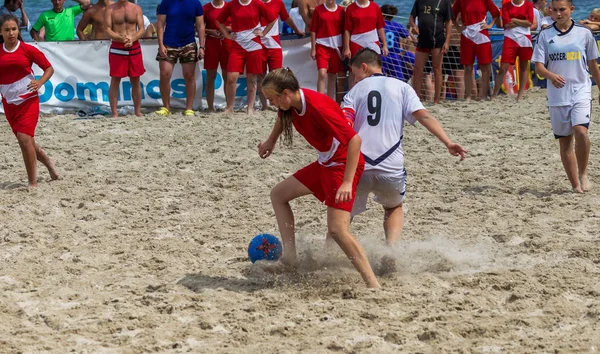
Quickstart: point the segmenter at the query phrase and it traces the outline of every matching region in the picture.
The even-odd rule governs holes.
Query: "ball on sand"
[[[265,260],[274,261],[279,259],[282,253],[283,248],[281,243],[279,239],[275,236],[270,234],[259,234],[252,239],[249,245],[248,249],[248,253],[250,261],[254,263],[259,260]]]

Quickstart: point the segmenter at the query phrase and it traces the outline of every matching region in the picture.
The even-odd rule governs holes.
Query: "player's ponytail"
[[[9,21],[14,21],[19,27],[19,21],[17,17],[11,14],[5,14],[1,16],[0,17],[0,30],[4,24]],[[19,41],[24,42],[23,38],[22,37],[20,29],[19,30],[18,37],[17,37]],[[4,43],[4,39],[2,35],[0,35],[0,44]]]
[[[269,90],[273,92],[277,95],[281,95],[283,91],[287,89],[292,92],[296,92],[300,90],[299,82],[293,73],[289,68],[281,68],[269,72],[262,82],[262,90]],[[283,127],[283,144],[287,146],[291,146],[293,141],[293,134],[292,113],[291,108],[288,110],[279,109],[279,114]]]

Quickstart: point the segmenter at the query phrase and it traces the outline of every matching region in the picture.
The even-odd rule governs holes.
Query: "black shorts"
[[[422,49],[433,49],[442,48],[446,38],[444,33],[440,33],[435,40],[433,37],[424,35],[420,35],[418,38],[417,46],[417,50]]]
[[[464,66],[460,64],[460,51],[459,47],[455,46],[450,46],[448,52],[443,56],[442,65],[443,73],[446,75],[451,75],[453,70],[463,70]]]

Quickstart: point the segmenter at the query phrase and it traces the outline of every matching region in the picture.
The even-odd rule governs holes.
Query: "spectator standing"
[[[21,14],[18,25],[22,30],[30,30],[30,24],[29,20],[25,11],[24,0],[4,0],[4,6],[0,7],[0,15],[14,15],[16,18],[17,16],[15,15],[16,11],[20,10]]]
[[[206,52],[204,60],[204,68],[207,72],[207,76],[205,86],[205,90],[208,108],[209,112],[215,112],[214,105],[215,83],[217,74],[217,70],[220,64],[223,83],[227,83],[227,68],[230,50],[232,44],[230,40],[224,38],[217,25],[217,20],[220,14],[228,4],[222,0],[213,0],[203,6],[206,25]],[[230,28],[231,24],[227,19],[225,25]],[[225,94],[227,95],[226,89]]]
[[[197,61],[204,56],[205,40],[205,28],[202,5],[199,0],[163,0],[158,8],[157,35],[159,48],[156,59],[159,63],[160,77],[160,89],[163,106],[156,113],[163,116],[171,115],[170,98],[170,89],[172,73],[175,64],[179,61],[182,67],[182,72],[185,83],[186,93],[186,108],[184,112],[184,116],[194,116],[193,105],[196,92],[195,72]],[[198,35],[200,47],[196,44],[195,31]]]
[[[75,39],[75,17],[87,10],[90,5],[90,0],[74,0],[79,4],[68,8],[64,8],[65,0],[51,0],[53,8],[42,13],[38,18],[30,32],[31,37],[36,41],[42,41],[39,35],[42,28],[46,29],[44,40],[49,41],[66,41]]]
[[[97,40],[108,39],[110,38],[107,31],[104,17],[107,6],[115,3],[111,0],[99,0],[96,4],[90,7],[84,14],[78,24],[76,30],[79,40]],[[84,35],[84,31],[88,25],[92,25],[92,30],[89,36]]]
[[[542,20],[545,15],[544,14],[546,6],[546,0],[533,0],[534,12],[534,16],[537,22],[537,24],[536,28],[532,28],[532,30],[537,30],[537,31],[541,30]]]

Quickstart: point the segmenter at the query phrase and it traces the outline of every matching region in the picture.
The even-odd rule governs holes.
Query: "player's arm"
[[[413,113],[414,118],[420,123],[431,133],[439,139],[447,148],[450,153],[454,156],[460,156],[462,160],[466,158],[467,151],[458,144],[452,142],[437,119],[430,114],[426,109],[421,109],[414,112]]]
[[[137,31],[132,39],[132,43],[139,40],[140,38],[144,37],[145,31],[143,15],[143,12],[140,6],[138,4],[136,17],[137,27]]]
[[[304,31],[299,29],[291,17],[288,17],[284,22],[297,34],[300,36],[304,36],[305,35]]]
[[[351,200],[352,196],[352,188],[353,182],[361,152],[360,152],[362,140],[358,134],[355,134],[350,140],[347,145],[347,153],[346,166],[345,170],[344,177],[342,184],[338,189],[335,200],[337,202],[345,202]]]
[[[300,14],[305,24],[309,29],[310,27],[311,20],[310,7],[308,3],[307,0],[299,0],[298,3],[299,14]]]
[[[310,35],[311,37],[311,58],[314,60],[316,60],[316,36],[315,32],[311,31]]]
[[[538,75],[552,82],[552,83],[555,87],[560,88],[564,87],[566,80],[561,76],[554,73],[553,73],[546,68],[543,63],[539,62],[535,62],[535,70],[537,74]]]
[[[258,144],[258,152],[260,157],[264,159],[271,155],[273,151],[276,144],[277,140],[283,131],[283,125],[281,119],[278,115],[271,133],[268,138],[264,141]]]
[[[108,6],[105,11],[105,14],[104,19],[106,27],[107,33],[111,39],[120,42],[124,42],[125,40],[124,36],[121,35],[113,31],[112,26],[112,12],[113,10],[111,6]]]
[[[85,11],[83,15],[77,26],[76,31],[78,38],[83,41],[87,39],[83,31],[84,31],[86,27],[90,24],[92,16],[92,11]]]
[[[513,23],[517,26],[526,27],[531,27],[533,23],[531,21],[522,19],[512,18],[511,21]]]
[[[198,53],[199,57],[203,57],[205,53],[205,24],[203,15],[199,15],[201,16],[196,16],[195,20],[196,22],[196,28],[199,40],[200,47],[199,48]]]
[[[19,5],[21,13],[21,26],[25,28],[28,28],[29,26],[29,22],[28,17],[25,10],[24,1],[20,1]]]
[[[44,28],[45,24],[45,18],[44,16],[40,16],[35,23],[30,32],[31,37],[37,42],[44,40],[40,37],[39,32]]]
[[[73,0],[80,4],[81,9],[85,11],[90,7],[90,0]]]
[[[445,42],[442,48],[442,54],[446,54],[449,50],[450,42],[452,34],[452,29],[453,25],[452,20],[447,20],[445,23],[445,29],[446,37]]]
[[[597,59],[591,59],[593,60],[588,60],[588,65],[590,73],[592,76],[597,85],[599,85],[600,83],[600,69],[598,65]],[[599,95],[599,99],[600,101],[600,97]]]
[[[156,29],[157,33],[157,38],[159,50],[159,54],[166,59],[167,55],[167,50],[163,43],[165,27],[166,19],[166,15],[164,14],[158,14],[157,17],[157,25]]]

